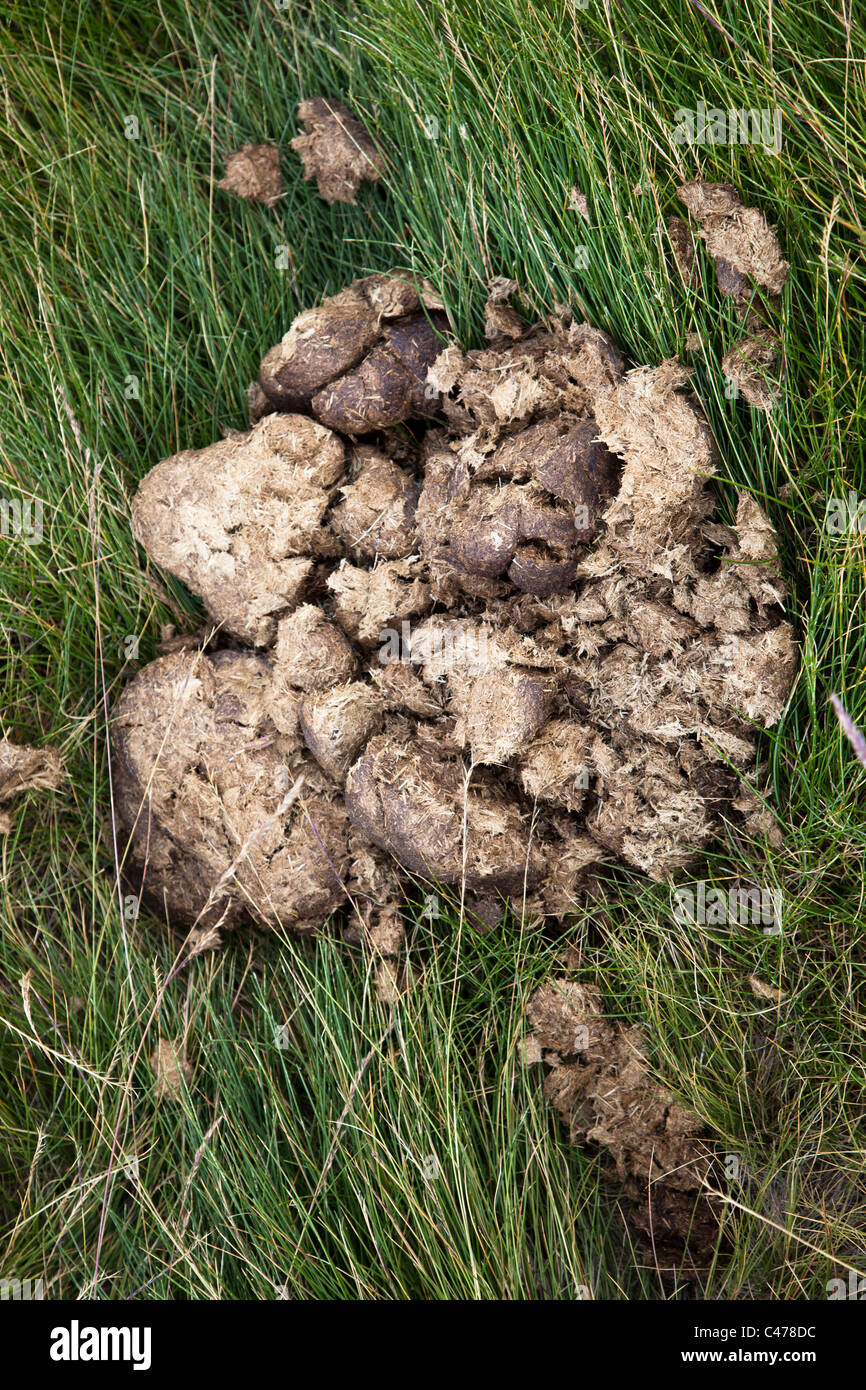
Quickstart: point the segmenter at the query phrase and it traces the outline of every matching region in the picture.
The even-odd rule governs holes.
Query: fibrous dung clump
[[[293,139],[291,144],[302,160],[305,180],[315,179],[321,196],[329,205],[337,202],[354,203],[361,181],[378,182],[385,170],[385,162],[366,128],[342,102],[319,96],[300,102],[297,114],[304,127],[304,132]]]
[[[299,317],[263,361],[259,382],[268,410],[248,432],[162,461],[144,478],[133,503],[134,532],[151,557],[202,597],[217,636],[206,651],[177,651],[141,671],[120,699],[113,733],[121,816],[131,834],[131,859],[170,918],[314,925],[343,903],[369,927],[377,911],[394,911],[392,889],[400,872],[460,889],[481,916],[508,900],[521,912],[559,915],[574,907],[599,864],[619,860],[661,881],[690,863],[744,802],[741,778],[754,771],[758,732],[779,720],[797,666],[772,526],[754,498],[740,492],[732,525],[716,516],[714,440],[678,361],[631,369],[607,336],[559,309],[544,323],[523,329],[508,302],[514,282],[495,281],[487,318],[490,346],[464,353],[449,337],[440,299],[405,270],[367,277]]]
[[[778,330],[780,298],[790,266],[782,257],[779,239],[760,209],[745,206],[733,185],[695,180],[682,185],[677,193],[699,225],[697,234],[715,264],[718,291],[732,301],[738,318],[744,325],[747,334],[731,345],[722,358],[722,370],[751,407],[767,411],[776,406],[780,394],[782,345]],[[674,216],[668,223],[675,258],[685,281],[690,284],[695,267],[694,246],[688,225]]]
[[[680,217],[672,216],[667,219],[667,227],[674,261],[682,282],[686,288],[690,288],[695,281],[697,268],[694,238],[688,224]]]
[[[54,789],[59,787],[67,777],[66,767],[62,758],[56,750],[50,747],[37,748],[32,746],[14,743],[3,737],[0,741],[0,807],[19,793],[31,790]],[[13,825],[11,813],[0,809],[0,834],[9,834]]]
[[[285,191],[281,170],[279,150],[277,146],[265,144],[246,144],[226,158],[226,174],[217,186],[223,191],[231,193],[247,201],[261,202],[270,208],[280,201]]]
[[[716,264],[719,287],[724,293],[745,301],[750,295],[749,285],[755,285],[773,297],[780,295],[790,266],[782,257],[778,238],[760,210],[743,204],[737,191],[731,184],[694,181],[683,184],[677,194],[700,225],[698,235]]]
[[[734,383],[749,405],[765,411],[772,409],[778,402],[780,391],[779,356],[779,339],[768,329],[762,329],[753,335],[737,340],[722,358],[722,369],[726,377]]]
[[[344,898],[350,828],[335,784],[308,753],[297,724],[299,696],[273,688],[270,665],[263,657],[227,650],[214,653],[180,652],[157,660],[139,672],[118,702],[114,722],[115,793],[122,821],[132,830],[131,852],[154,908],[168,920],[186,925],[228,924],[244,916],[266,922],[280,921],[300,931],[317,926]]]
[[[710,1258],[718,1240],[719,1206],[707,1193],[711,1171],[710,1151],[701,1137],[702,1123],[656,1082],[649,1071],[647,1039],[642,1029],[613,1022],[604,1016],[600,990],[565,978],[549,980],[536,991],[527,1007],[530,1031],[522,1046],[525,1061],[543,1061],[548,1068],[543,1090],[562,1119],[571,1144],[598,1146],[630,1199],[629,1222],[651,1247],[653,1262],[660,1271],[681,1269],[687,1244],[689,1261],[698,1267]]]
[[[133,532],[152,558],[202,597],[214,624],[243,642],[259,647],[274,640],[277,615],[295,606],[319,558],[340,554],[338,540],[322,522],[345,470],[346,446],[333,432],[300,414],[273,414],[261,419],[247,435],[235,434],[203,449],[186,451],[163,460],[143,480],[131,505]]]

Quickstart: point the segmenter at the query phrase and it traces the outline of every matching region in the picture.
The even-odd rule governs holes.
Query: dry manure
[[[697,234],[715,264],[717,285],[721,294],[730,299],[747,333],[729,347],[722,358],[722,369],[750,406],[767,412],[776,405],[780,397],[782,344],[778,328],[780,298],[790,266],[782,257],[778,236],[759,209],[745,206],[733,185],[696,180],[681,185],[677,194],[699,226]],[[685,284],[690,284],[696,268],[694,242],[688,225],[679,218],[670,218],[668,225],[675,258]]]
[[[398,269],[388,274],[376,274],[359,280],[313,309],[302,312],[262,360],[258,377],[258,411],[309,411],[326,426],[353,436],[381,430],[434,409],[437,394],[427,388],[427,372],[441,350],[439,333],[447,327],[439,299],[429,286],[416,284],[410,272]]]
[[[378,182],[385,170],[385,162],[366,128],[343,103],[335,99],[318,96],[301,102],[296,113],[305,130],[291,141],[291,146],[299,155],[303,165],[305,180],[316,180],[319,193],[328,205],[337,202],[354,203],[362,181]]]
[[[6,738],[0,738],[0,807],[18,794],[31,790],[55,790],[68,778],[64,761],[59,753],[49,746],[38,748],[29,745],[17,744]],[[11,812],[0,809],[0,835],[10,834],[14,824]]]
[[[216,185],[219,189],[248,201],[263,203],[267,207],[274,207],[283,196],[285,191],[282,175],[279,150],[277,146],[265,144],[246,144],[227,157],[225,177]]]
[[[628,1198],[627,1218],[657,1269],[667,1274],[682,1270],[685,1262],[698,1269],[708,1266],[719,1237],[720,1203],[711,1195],[713,1174],[710,1151],[701,1136],[702,1122],[656,1082],[649,1071],[647,1038],[640,1027],[627,1027],[605,1018],[599,989],[563,978],[549,980],[536,991],[527,1008],[530,1030],[523,1043],[523,1060],[543,1062],[548,1068],[543,1091],[560,1116],[571,1144],[598,1147]]]

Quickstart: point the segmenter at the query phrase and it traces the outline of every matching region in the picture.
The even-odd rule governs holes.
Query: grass
[[[828,498],[864,494],[864,36],[853,6],[588,2],[363,0],[331,9],[323,4],[15,3],[0,18],[4,116],[0,463],[5,497],[44,502],[42,542],[4,541],[0,555],[2,733],[62,748],[72,775],[62,793],[22,798],[0,868],[1,1277],[44,1277],[50,1298],[519,1298],[821,1298],[830,1277],[864,1265],[862,933],[865,780],[827,705],[833,691],[864,724],[863,535],[824,526]],[[718,505],[730,517],[736,487],[751,489],[778,525],[804,662],[788,711],[763,744],[769,798],[786,834],[781,850],[728,832],[699,873],[717,885],[766,883],[784,892],[783,934],[679,926],[668,888],[614,874],[609,903],[565,925],[585,978],[601,983],[611,1015],[647,1024],[657,1075],[704,1118],[720,1151],[741,1160],[728,1189],[727,1243],[705,1281],[665,1285],[632,1246],[597,1158],[565,1147],[541,1095],[540,1076],[515,1061],[523,1005],[563,944],[517,924],[481,939],[448,910],[432,925],[409,902],[410,955],[424,980],[396,1010],[378,1002],[362,957],[329,935],[313,943],[238,934],[222,953],[184,961],[159,923],[124,919],[116,888],[105,714],[133,668],[155,656],[161,623],[195,627],[198,607],[176,582],[148,567],[129,536],[128,496],[156,459],[244,424],[244,392],[262,354],[297,312],[360,274],[407,262],[440,285],[462,339],[480,342],[485,278],[513,274],[533,311],[567,299],[643,363],[684,352],[687,332],[704,335],[693,378],[723,457]],[[665,226],[680,180],[696,175],[731,180],[777,224],[792,269],[784,299],[788,389],[769,418],[727,398],[718,362],[736,327],[706,268],[686,299],[670,294]],[[344,94],[396,158],[386,191],[363,190],[357,208],[324,206],[287,152],[299,96]],[[783,149],[675,143],[676,111],[707,105],[782,110]],[[280,142],[288,195],[274,211],[232,202],[213,190],[226,153],[247,139]],[[177,1042],[194,1078],[178,1100],[156,1098],[148,1057],[159,1035]],[[778,1003],[753,995],[749,973],[784,991]],[[566,207],[572,184],[588,194],[588,222]]]

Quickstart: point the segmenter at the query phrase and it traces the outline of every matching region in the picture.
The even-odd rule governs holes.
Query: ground
[[[71,776],[63,788],[19,798],[0,862],[2,1131],[0,1277],[44,1277],[50,1298],[513,1298],[824,1297],[828,1280],[863,1268],[862,1037],[863,778],[828,703],[835,692],[863,725],[863,381],[864,37],[852,13],[811,5],[528,3],[383,0],[327,5],[120,3],[39,6],[20,0],[0,20],[4,112],[0,465],[4,499],[41,503],[41,530],[2,539],[2,734],[61,749]],[[245,425],[247,382],[294,316],[352,279],[405,263],[436,284],[465,344],[482,342],[487,279],[514,277],[528,315],[567,300],[639,363],[685,359],[720,450],[719,507],[729,520],[736,487],[751,490],[778,528],[803,668],[781,723],[763,738],[768,798],[783,831],[780,843],[728,834],[694,876],[719,889],[758,884],[782,892],[782,930],[692,924],[667,886],[624,871],[609,876],[606,902],[566,923],[564,937],[519,923],[482,937],[422,891],[405,907],[413,963],[424,975],[396,1010],[337,931],[313,941],[237,933],[223,952],[178,958],[179,939],[127,902],[114,872],[124,847],[113,832],[105,715],[133,671],[156,655],[162,624],[193,632],[200,612],[183,588],[146,564],[130,533],[129,502],[138,480],[160,458]],[[647,1028],[654,1075],[703,1121],[727,1170],[725,1242],[701,1279],[663,1280],[623,1226],[619,1191],[592,1152],[568,1148],[542,1093],[540,1067],[520,1063],[525,1001],[557,963],[568,941],[575,979],[600,986],[609,1016]],[[695,176],[731,182],[776,225],[791,270],[782,303],[787,375],[781,404],[768,415],[728,396],[720,362],[738,327],[702,253],[689,292],[672,291],[667,216],[683,214],[675,188]],[[380,185],[363,184],[355,205],[324,203],[290,151],[299,99],[337,95],[364,119],[392,160]],[[233,149],[279,143],[286,195],[272,207],[240,202],[215,188]],[[771,113],[767,142],[690,144],[682,135],[698,106]]]

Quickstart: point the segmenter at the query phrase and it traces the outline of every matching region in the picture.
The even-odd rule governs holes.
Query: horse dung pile
[[[442,299],[405,269],[365,277],[298,317],[265,356],[250,392],[251,427],[163,460],[143,478],[132,504],[133,531],[149,557],[200,596],[212,628],[198,648],[184,642],[136,673],[117,703],[112,726],[114,781],[120,818],[129,834],[127,869],[159,916],[209,932],[245,921],[311,932],[342,907],[352,931],[393,951],[406,879],[453,887],[471,920],[490,926],[509,904],[521,915],[558,917],[577,907],[599,866],[619,861],[662,882],[691,863],[719,832],[720,819],[754,812],[740,778],[755,771],[758,733],[778,721],[796,673],[797,653],[772,526],[752,495],[738,494],[733,525],[719,519],[712,479],[719,465],[711,430],[677,360],[630,368],[612,340],[562,307],[527,329],[510,304],[514,282],[494,281],[487,313],[488,346],[464,353],[450,335]],[[627,1113],[647,1112],[655,1150],[670,1128],[671,1152],[693,1129],[648,1082],[639,1041],[601,1019],[599,998],[583,994],[568,1006],[590,1019],[611,1061],[550,1040],[551,1002],[537,995],[531,1019],[552,1070],[547,1090],[584,1136],[602,1132],[604,1077],[627,1070],[633,1082]],[[720,268],[735,229],[731,275],[744,306],[749,283],[779,293],[779,266],[735,252],[756,230],[729,196],[706,186],[688,203]],[[604,1139],[630,1182],[653,1175],[652,1161],[618,1115],[619,1137]],[[312,111],[303,150],[312,161],[326,113]],[[674,1228],[678,1207],[696,1184],[686,1176],[670,1201]]]

